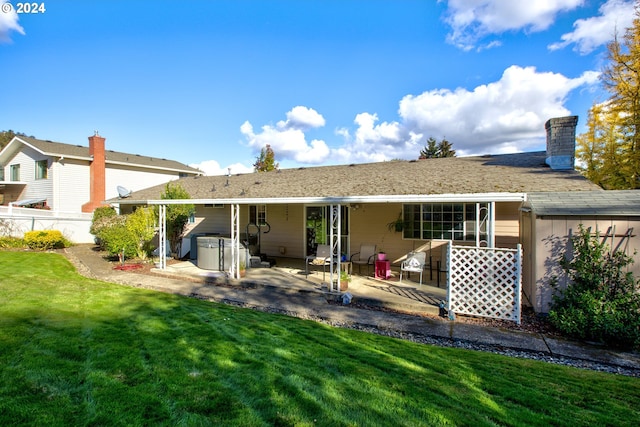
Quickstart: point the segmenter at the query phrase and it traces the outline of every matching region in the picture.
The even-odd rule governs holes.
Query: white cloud
[[[286,114],[288,120],[278,122],[277,126],[281,129],[299,129],[304,130],[314,128],[323,127],[325,124],[325,120],[323,116],[318,113],[313,109],[302,106],[296,106]]]
[[[381,121],[376,113],[362,112],[354,117],[354,130],[344,127],[334,130],[341,142],[331,148],[322,140],[307,141],[305,130],[309,128],[309,123],[324,123],[321,114],[309,109],[299,110],[299,116],[292,109],[287,115],[287,119],[276,126],[266,125],[257,134],[248,121],[240,128],[248,143],[257,152],[269,143],[274,150],[278,161],[289,160],[302,164],[336,164],[384,161],[397,158],[416,159],[430,136],[439,141],[444,137],[451,142],[458,155],[472,155],[492,153],[506,153],[538,150],[544,146],[545,133],[544,124],[548,119],[572,114],[564,105],[567,97],[575,89],[597,85],[599,73],[591,71],[572,79],[558,73],[537,71],[534,67],[511,66],[505,70],[499,80],[473,88],[435,89],[416,95],[407,95],[399,101],[398,119],[393,121]],[[299,117],[314,117],[314,120],[303,120]],[[304,123],[303,128],[292,123]],[[309,116],[301,113],[313,111]]]
[[[19,19],[17,14],[14,9],[8,13],[4,11],[0,11],[0,43],[7,43],[11,42],[10,34],[13,30],[23,35],[25,34],[24,29],[19,25],[18,21]]]
[[[544,123],[550,118],[571,114],[564,106],[564,101],[570,92],[578,87],[597,84],[598,72],[586,72],[582,76],[572,79],[557,73],[539,72],[533,67],[512,66],[505,70],[500,80],[470,90],[459,88],[454,90],[436,89],[417,95],[407,95],[399,103],[400,121],[376,125],[377,116],[366,113],[357,115],[355,122],[358,126],[353,138],[348,138],[344,149],[348,150],[350,159],[368,158],[372,160],[379,160],[378,153],[384,153],[384,160],[395,158],[416,158],[420,149],[426,145],[426,138],[433,137],[439,140],[446,138],[452,142],[459,155],[524,151],[534,149],[544,141]]]
[[[573,27],[575,31],[561,35],[562,41],[549,45],[549,50],[554,50],[561,49],[571,44],[575,45],[574,50],[584,55],[589,53],[600,46],[605,44],[614,39],[614,33],[623,34],[625,29],[632,26],[635,14],[634,7],[634,1],[616,0],[609,0],[599,8],[600,15],[592,18],[575,20]]]
[[[221,167],[217,161],[213,160],[207,160],[200,163],[194,164],[190,164],[189,166],[200,169],[204,174],[208,176],[221,175],[226,175],[230,168],[231,174],[238,174],[249,173],[253,172],[253,167],[249,167],[244,165],[240,163],[236,163],[229,165],[225,167]]]
[[[534,32],[545,30],[553,23],[558,13],[571,10],[583,4],[585,0],[562,0],[528,1],[525,7],[521,1],[507,0],[449,0],[445,20],[453,29],[446,39],[451,43],[463,49],[468,50],[474,48],[479,40],[491,34],[499,34],[509,31],[524,30]],[[492,46],[496,42],[491,42],[487,47]]]
[[[325,120],[321,115],[311,108],[297,106],[287,113],[287,120],[278,122],[276,126],[264,125],[259,133],[255,133],[252,125],[247,121],[240,128],[241,132],[245,137],[249,146],[258,152],[268,144],[275,152],[277,161],[288,159],[301,163],[320,164],[326,160],[330,152],[329,148],[323,140],[315,139],[307,143],[305,132],[310,129],[324,126]]]

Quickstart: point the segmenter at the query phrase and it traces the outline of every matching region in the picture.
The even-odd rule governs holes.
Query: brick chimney
[[[575,137],[578,116],[567,116],[565,117],[553,118],[547,121],[545,125],[547,142],[546,149],[547,155],[546,162],[553,170],[573,170],[575,161],[576,135]]]
[[[90,166],[90,201],[82,206],[82,212],[92,213],[98,207],[102,206],[105,199],[105,188],[106,184],[105,173],[105,165],[106,161],[105,152],[105,138],[101,137],[96,130],[94,136],[89,137],[89,154],[92,158]]]

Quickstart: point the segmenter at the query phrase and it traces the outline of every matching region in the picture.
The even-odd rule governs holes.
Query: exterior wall
[[[172,172],[141,168],[133,168],[116,165],[107,164],[106,171],[106,182],[105,195],[106,199],[118,198],[117,186],[121,186],[133,191],[137,191],[174,180],[179,178],[178,172]]]
[[[376,244],[378,252],[384,250],[393,264],[399,264],[407,253],[415,250],[426,251],[428,256],[432,256],[435,269],[436,261],[444,259],[443,251],[447,241],[432,241],[416,239],[404,239],[402,233],[389,230],[388,224],[396,220],[402,211],[402,204],[394,204],[359,204],[352,206],[349,211],[350,220],[349,241],[350,248],[342,248],[343,252],[349,256],[358,252],[361,244]],[[271,227],[270,232],[261,235],[261,252],[271,257],[279,257],[304,258],[306,229],[305,220],[305,205],[292,204],[267,205],[267,221]],[[214,233],[226,236],[230,235],[230,208],[227,204],[221,208],[205,207],[199,204],[196,208],[195,222],[188,226],[187,235],[194,233]],[[521,203],[504,203],[496,205],[496,246],[501,247],[515,247],[519,240],[518,211]],[[240,205],[240,232],[244,236],[249,220],[249,208],[245,205]]]
[[[53,209],[60,212],[81,212],[81,208],[83,204],[87,203],[90,197],[89,178],[90,180],[88,162],[80,160],[70,159],[63,159],[55,162],[52,169],[55,192]]]
[[[498,248],[508,248],[515,249],[520,241],[519,218],[519,210],[521,206],[521,202],[506,202],[504,203],[496,203],[496,209],[495,218],[496,222],[495,227],[495,246]]]
[[[536,312],[548,313],[549,305],[552,301],[553,289],[551,285],[552,279],[557,278],[560,287],[566,286],[566,278],[558,264],[557,260],[567,249],[570,236],[577,233],[581,224],[585,227],[604,234],[613,226],[617,235],[625,234],[628,229],[640,230],[640,218],[584,217],[565,216],[561,217],[536,217],[531,213],[529,218],[523,217],[523,229],[529,226],[529,230],[523,230],[528,240],[522,244],[525,248],[525,260],[531,260],[531,268],[527,267],[523,275],[523,288],[526,297]],[[620,250],[624,250],[626,254],[635,258],[635,262],[630,269],[636,277],[640,277],[640,257],[637,253],[640,249],[640,237],[636,235],[628,239],[616,237],[613,245],[614,249],[623,240]],[[611,246],[611,237],[607,242]]]
[[[15,237],[23,237],[25,231],[54,230],[58,230],[68,239],[74,243],[94,243],[94,236],[89,233],[92,218],[92,214],[72,213],[59,215],[54,212],[40,209],[23,208],[0,206],[0,220],[6,221],[10,222],[11,234]]]
[[[22,151],[18,152],[7,164],[5,170],[5,180],[11,181],[10,165],[20,164],[20,181],[27,184],[24,191],[18,196],[23,199],[40,198],[46,198],[49,206],[52,207],[54,202],[53,197],[53,182],[51,170],[51,162],[47,156],[44,156],[31,148],[25,147]],[[35,161],[48,160],[48,175],[47,179],[35,179]]]

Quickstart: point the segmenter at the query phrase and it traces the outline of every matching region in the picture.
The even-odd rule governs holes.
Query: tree
[[[10,130],[6,131],[0,131],[0,150],[1,150],[16,136],[27,136],[26,134],[19,132],[14,132],[13,130]],[[33,136],[30,137],[34,138]]]
[[[578,138],[579,149],[576,155],[579,162],[587,165],[584,171],[587,177],[607,189],[629,189],[640,188],[640,113],[640,10],[636,7],[635,18],[631,27],[627,29],[621,41],[617,36],[607,46],[607,57],[608,63],[603,69],[600,80],[610,96],[606,103],[593,106],[588,118],[588,131]],[[604,170],[595,172],[593,168],[598,163]]]
[[[439,157],[455,157],[456,155],[456,151],[452,149],[452,145],[449,141],[444,138],[443,138],[441,142],[438,145],[438,149]]]
[[[420,154],[419,159],[423,159],[434,158],[438,157],[438,151],[437,142],[434,137],[430,137],[427,141],[427,145],[420,151]]]
[[[169,241],[172,253],[178,253],[182,238],[187,224],[191,215],[195,213],[195,206],[192,204],[173,204],[167,205],[166,216],[167,237]],[[178,183],[174,184],[170,182],[165,185],[165,192],[161,194],[161,200],[181,200],[190,199],[189,193]]]
[[[445,137],[438,143],[432,136],[427,140],[427,144],[422,150],[421,148],[419,159],[439,158],[450,157],[456,157],[456,152],[452,149],[452,145]]]
[[[254,171],[259,172],[265,172],[274,170],[278,168],[279,164],[275,162],[275,154],[273,150],[268,143],[265,148],[261,149],[261,153],[256,159],[256,161],[253,165]]]
[[[588,179],[606,189],[626,188],[626,179],[622,163],[624,154],[620,142],[622,136],[619,131],[617,113],[611,111],[607,104],[594,104],[589,111],[587,126],[587,131],[577,137],[576,157],[579,161],[577,169],[581,171]]]

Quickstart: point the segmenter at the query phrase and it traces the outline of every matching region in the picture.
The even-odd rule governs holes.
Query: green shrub
[[[640,295],[637,291],[638,282],[626,268],[633,263],[633,259],[622,252],[611,252],[608,246],[600,240],[598,235],[592,236],[589,231],[580,226],[579,233],[572,237],[573,256],[569,257],[567,253],[563,254],[560,263],[569,280],[567,288],[563,290],[556,289],[549,315],[550,322],[565,335],[581,339],[600,342],[611,346],[630,349],[640,347]]]
[[[0,249],[21,248],[25,248],[26,246],[24,239],[15,237],[7,236],[0,236]]]
[[[40,231],[29,231],[24,233],[24,243],[30,248],[36,250],[43,250],[58,249],[68,247],[71,243],[66,239],[65,239],[61,232],[57,230],[44,230]]]
[[[93,211],[93,218],[91,221],[91,226],[89,229],[89,233],[93,234],[96,238],[96,243],[102,247],[102,243],[98,237],[102,228],[108,225],[110,219],[117,216],[116,211],[113,207],[109,206],[102,206]]]
[[[136,256],[136,248],[137,244],[134,236],[128,229],[126,225],[127,216],[123,215],[108,217],[99,219],[100,225],[97,236],[103,248],[112,256],[117,256],[122,263],[124,258]]]
[[[143,207],[137,209],[131,214],[127,215],[126,222],[125,221],[126,227],[135,243],[135,248],[136,256],[142,260],[146,260],[151,252],[151,241],[155,234],[154,223],[155,225],[155,216],[153,208]]]

